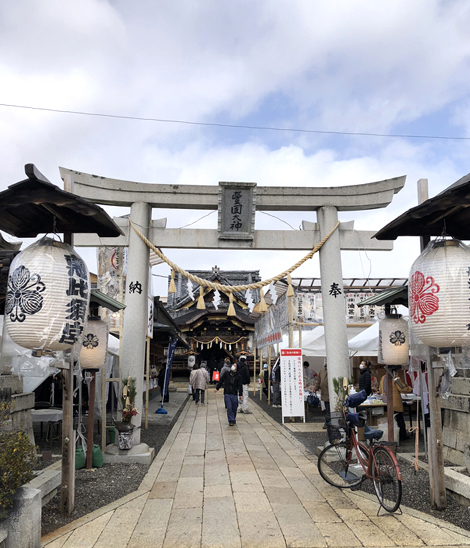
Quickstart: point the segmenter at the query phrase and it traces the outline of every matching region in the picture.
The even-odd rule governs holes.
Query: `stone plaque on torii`
[[[147,239],[160,248],[287,250],[312,250],[338,223],[338,211],[359,211],[386,207],[405,184],[405,176],[359,185],[335,187],[261,187],[253,183],[225,182],[215,186],[155,184],[139,183],[102,177],[60,168],[61,177],[76,194],[100,205],[127,206],[131,208],[130,218]],[[354,231],[353,222],[339,224],[320,250],[320,264],[326,345],[329,374],[329,390],[334,402],[333,377],[349,377],[349,355],[343,298],[344,292],[340,250],[392,250],[392,241],[371,240],[376,231]],[[142,406],[145,353],[145,339],[147,331],[147,298],[149,278],[149,248],[130,226],[128,219],[114,218],[125,235],[118,238],[98,238],[91,235],[75,237],[75,246],[129,246],[125,315],[121,351],[121,377],[136,377],[137,383],[136,407],[141,410]],[[204,229],[166,229],[166,219],[151,221],[151,208],[219,210],[218,230]],[[254,216],[256,211],[283,211],[316,212],[317,222],[303,221],[303,230],[254,230]],[[130,290],[138,282],[143,290],[139,292]],[[140,430],[136,430],[136,442],[140,442]],[[238,200],[232,196],[238,191],[242,192]],[[136,422],[140,424],[140,413]]]

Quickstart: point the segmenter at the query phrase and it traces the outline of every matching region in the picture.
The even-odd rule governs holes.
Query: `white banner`
[[[305,414],[304,399],[303,382],[302,349],[281,349],[281,357],[280,361],[281,373],[282,416],[283,423],[285,417],[302,417],[305,423]]]

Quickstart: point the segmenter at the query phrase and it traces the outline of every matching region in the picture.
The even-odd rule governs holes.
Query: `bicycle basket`
[[[326,416],[326,420],[325,424],[327,431],[329,442],[332,444],[337,443],[342,440],[346,438],[346,423],[344,419],[344,414],[341,412],[332,412],[331,414]]]

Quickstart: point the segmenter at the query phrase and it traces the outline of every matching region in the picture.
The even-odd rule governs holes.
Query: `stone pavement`
[[[197,548],[229,548],[338,547],[453,546],[470,545],[470,532],[417,511],[405,508],[402,515],[377,515],[378,499],[365,494],[336,489],[325,483],[318,474],[316,462],[286,429],[276,423],[256,406],[252,405],[252,414],[238,416],[236,427],[228,427],[222,394],[208,390],[209,405],[196,405],[189,400],[175,426],[151,466],[138,491],[75,521],[43,538],[43,546],[50,548]]]

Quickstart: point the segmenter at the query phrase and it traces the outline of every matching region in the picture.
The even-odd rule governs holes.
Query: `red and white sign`
[[[302,349],[284,349],[279,352],[281,352],[280,364],[281,370],[281,385],[282,407],[282,418],[284,423],[284,417],[302,417],[305,423],[305,414],[304,399],[303,382]]]

